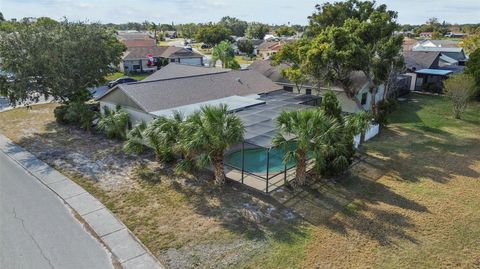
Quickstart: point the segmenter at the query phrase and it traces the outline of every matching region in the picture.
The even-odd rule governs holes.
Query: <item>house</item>
[[[441,92],[443,85],[442,81],[450,74],[456,72],[461,72],[464,68],[458,65],[458,61],[449,57],[438,51],[408,51],[402,53],[407,70],[406,75],[411,77],[410,91],[422,91]]]
[[[417,43],[415,47],[424,47],[449,48],[456,48],[460,47],[460,43],[459,41],[451,40],[424,40],[424,41]]]
[[[411,51],[414,46],[418,44],[417,40],[416,40],[412,38],[405,37],[403,41],[402,47],[402,51]]]
[[[156,44],[156,40],[154,36],[148,32],[128,31],[118,31],[117,34],[117,39],[123,43],[128,47],[126,48],[137,47],[148,47],[155,46]]]
[[[419,37],[424,38],[432,38],[433,34],[433,32],[421,32],[419,35]]]
[[[277,53],[283,46],[286,43],[283,41],[264,41],[257,47],[256,51],[256,55],[262,59],[268,59],[273,55]]]
[[[186,114],[198,109],[203,105],[210,104],[229,103],[232,109],[237,109],[259,103],[253,96],[264,93],[281,90],[283,88],[259,73],[251,70],[234,71],[227,69],[221,69],[198,66],[194,66],[175,63],[170,63],[142,81],[133,83],[121,84],[111,89],[97,99],[102,107],[106,106],[112,108],[120,104],[129,114],[131,123],[147,122],[159,116],[167,116],[172,114],[174,110],[181,111]]]
[[[119,68],[121,72],[127,73],[132,72],[153,72],[159,69],[161,66],[171,62],[193,65],[203,66],[203,56],[197,53],[191,51],[184,48],[171,46],[151,46],[149,47],[130,47],[123,55],[121,63]]]
[[[456,47],[456,44],[448,41],[435,41],[433,42],[428,42],[420,43],[416,45],[412,48],[412,51],[431,52],[440,52],[442,55],[458,61],[458,65],[464,66],[468,59],[462,47]]]
[[[240,37],[235,39],[235,43],[232,44],[232,48],[234,49],[234,53],[238,55],[239,54],[243,54],[243,53],[239,51],[238,47],[237,42],[246,40],[250,40],[251,41],[254,48],[253,53],[255,55],[257,55],[258,51],[257,50],[260,45],[264,42],[262,39],[249,39],[244,37]]]
[[[270,60],[257,60],[250,65],[248,69],[256,71],[263,74],[274,82],[283,87],[284,91],[294,92],[307,95],[312,95],[321,96],[329,89],[335,93],[342,107],[342,111],[346,113],[355,113],[364,110],[368,110],[370,109],[373,98],[372,94],[370,92],[368,80],[362,72],[355,72],[351,74],[352,86],[355,90],[356,94],[353,98],[349,98],[341,85],[337,84],[331,85],[324,83],[319,91],[317,86],[310,82],[306,82],[301,86],[300,93],[298,90],[295,84],[282,76],[282,70],[289,66],[286,64],[272,65]],[[384,86],[382,85],[378,90],[375,99],[377,103],[383,100]]]
[[[468,34],[457,32],[450,32],[446,34],[445,37],[454,38],[463,38],[467,36],[468,36]]]
[[[274,83],[262,74],[252,70],[245,70],[241,71],[171,63],[140,82],[117,85],[98,99],[101,107],[115,108],[119,104],[129,115],[130,124],[150,121],[160,116],[171,117],[176,111],[185,116],[190,115],[204,106],[226,104],[229,113],[235,113],[243,123],[245,129],[243,142],[229,148],[225,153],[225,173],[228,178],[250,187],[266,193],[281,186],[287,181],[292,180],[295,169],[293,164],[287,166],[283,162],[283,154],[272,143],[278,132],[276,118],[284,111],[295,111],[307,109],[320,105],[320,97],[312,95],[304,95],[282,90],[282,86]],[[249,167],[252,161],[256,163],[255,167]],[[313,164],[306,168],[311,169]],[[293,138],[289,135],[286,139]]]
[[[163,31],[164,36],[168,38],[177,38],[177,32],[175,31]]]

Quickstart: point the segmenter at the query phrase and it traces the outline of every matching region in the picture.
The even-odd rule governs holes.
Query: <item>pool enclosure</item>
[[[276,189],[285,183],[295,178],[295,160],[291,159],[288,163],[284,163],[284,153],[288,150],[293,150],[296,146],[294,142],[287,143],[286,145],[279,147],[274,147],[271,142],[277,133],[276,119],[282,111],[293,111],[307,109],[313,106],[319,106],[321,102],[321,97],[317,96],[296,94],[281,90],[261,95],[257,100],[263,100],[264,103],[246,108],[235,112],[243,121],[246,129],[243,142],[229,149],[225,155],[225,160],[226,176],[230,179],[239,182],[257,190],[268,193]],[[313,168],[313,163],[309,161],[307,169]]]

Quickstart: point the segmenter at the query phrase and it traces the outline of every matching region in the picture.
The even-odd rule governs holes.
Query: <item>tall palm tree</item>
[[[277,119],[277,123],[279,131],[273,141],[273,145],[277,147],[284,146],[287,150],[284,161],[287,162],[293,157],[296,162],[296,177],[294,181],[294,186],[301,186],[306,184],[306,175],[308,154],[315,149],[315,142],[317,138],[331,128],[331,133],[334,133],[334,129],[338,126],[334,119],[325,115],[323,111],[316,109],[307,109],[309,110],[293,111],[283,111]],[[297,144],[295,148],[288,147],[287,143],[293,143]],[[290,137],[294,137],[291,139],[287,139]]]
[[[221,42],[213,48],[212,53],[211,65],[214,67],[219,59],[221,62],[222,68],[240,69],[239,68],[241,67],[235,59],[234,51],[233,50],[231,46],[231,42],[226,40]]]
[[[127,141],[124,146],[124,150],[127,152],[139,153],[145,150],[146,147],[151,148],[153,150],[159,161],[165,162],[169,162],[174,160],[175,149],[176,145],[179,140],[179,136],[181,125],[183,122],[183,116],[179,113],[174,113],[173,118],[161,117],[157,118],[148,124],[142,123],[135,126],[129,133],[127,137]]]
[[[216,184],[221,185],[225,183],[224,162],[224,153],[226,149],[242,141],[245,128],[240,118],[234,114],[229,113],[226,105],[218,106],[204,106],[200,111],[193,114],[187,119],[182,132],[182,147],[192,154],[196,154],[197,165],[200,167],[205,167],[211,164],[213,165]]]

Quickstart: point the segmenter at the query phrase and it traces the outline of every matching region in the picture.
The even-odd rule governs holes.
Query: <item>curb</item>
[[[163,269],[165,268],[159,261],[123,223],[98,200],[77,184],[33,155],[4,136],[0,134],[0,150],[17,163],[53,192],[80,217],[82,221],[89,226],[90,230],[95,233],[95,237],[101,241],[117,259],[123,268],[128,269]]]

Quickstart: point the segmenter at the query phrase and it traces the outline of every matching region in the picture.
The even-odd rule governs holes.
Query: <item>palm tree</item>
[[[114,111],[109,109],[106,105],[104,108],[104,112],[101,116],[97,124],[97,129],[101,132],[105,134],[109,138],[116,138],[124,140],[127,136],[128,124],[129,118],[129,114],[125,111],[118,105]]]
[[[197,166],[204,167],[213,164],[216,185],[221,185],[225,183],[224,162],[224,151],[228,148],[242,141],[245,128],[240,118],[234,114],[229,113],[226,105],[219,106],[204,106],[200,111],[193,114],[187,119],[182,132],[182,140],[180,143],[184,149],[191,154],[196,156]]]
[[[301,186],[306,184],[306,174],[308,153],[314,150],[315,146],[315,142],[318,137],[331,129],[330,133],[335,133],[334,129],[338,126],[334,119],[325,115],[323,111],[316,109],[307,109],[309,110],[293,111],[283,111],[277,119],[277,123],[279,131],[273,141],[273,145],[277,147],[283,146],[287,149],[285,156],[284,162],[288,162],[292,157],[296,162],[296,177],[294,182],[294,186]],[[287,143],[295,143],[297,148],[288,147]],[[292,140],[287,138],[293,136]]]
[[[364,135],[370,126],[373,117],[372,116],[370,112],[362,111],[357,113],[349,115],[344,118],[344,125],[346,129],[347,135],[353,139],[354,136],[360,134],[362,138],[361,140],[363,140]]]
[[[124,146],[124,150],[128,153],[140,153],[144,151],[146,147],[150,148],[153,150],[159,161],[166,162],[170,162],[174,160],[175,149],[176,145],[179,140],[180,129],[183,122],[183,116],[179,113],[175,112],[172,118],[162,117],[157,118],[147,125],[143,122],[137,125],[128,133],[127,140]]]
[[[212,53],[211,66],[215,66],[218,60],[220,60],[223,68],[239,69],[241,67],[235,59],[235,57],[233,49],[232,49],[230,41],[222,41],[217,45],[213,48]]]

